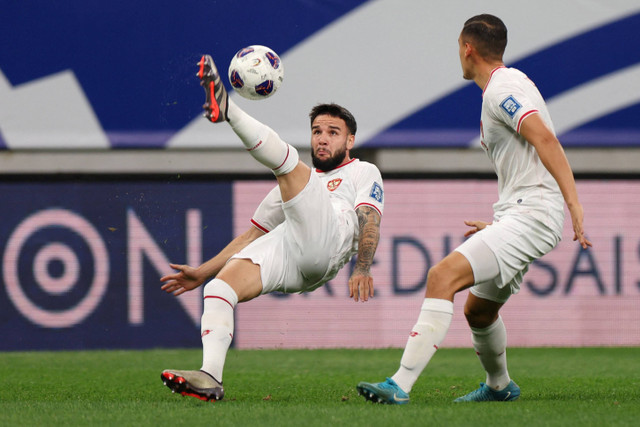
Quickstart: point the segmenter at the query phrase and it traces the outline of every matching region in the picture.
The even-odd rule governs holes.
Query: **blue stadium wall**
[[[172,272],[168,262],[200,265],[204,253],[210,257],[225,246],[232,237],[232,209],[231,184],[199,181],[155,181],[147,179],[111,180],[61,180],[50,176],[45,178],[31,177],[22,181],[0,182],[2,198],[0,238],[2,254],[0,301],[0,350],[39,349],[142,348],[161,346],[180,347],[194,346],[199,343],[198,329],[201,315],[201,292],[185,298],[176,298],[160,290],[160,276]]]

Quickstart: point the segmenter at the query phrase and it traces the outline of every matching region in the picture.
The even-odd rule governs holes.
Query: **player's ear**
[[[348,136],[347,143],[347,149],[350,150],[352,149],[355,143],[355,135],[350,133]]]
[[[469,57],[471,54],[474,48],[473,47],[470,43],[466,42],[465,41],[464,47],[465,45],[465,49],[464,51],[465,57]]]

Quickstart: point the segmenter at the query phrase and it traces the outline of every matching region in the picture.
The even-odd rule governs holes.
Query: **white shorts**
[[[521,215],[506,215],[472,236],[455,250],[462,254],[470,262],[474,275],[475,283],[470,292],[481,298],[501,303],[506,302],[511,295],[518,292],[524,276],[532,262],[552,250],[560,240],[557,234],[541,223],[533,218]],[[497,266],[497,270],[486,263],[492,261],[486,254],[487,248],[493,252]]]
[[[309,181],[303,190],[295,197],[282,205],[286,220],[268,233],[257,239],[231,258],[249,259],[254,263],[260,265],[261,277],[263,287],[262,294],[278,291],[287,293],[308,292],[314,290],[333,278],[353,254],[353,241],[356,230],[357,218],[354,211],[341,213],[334,211],[329,195],[316,174],[312,173]]]

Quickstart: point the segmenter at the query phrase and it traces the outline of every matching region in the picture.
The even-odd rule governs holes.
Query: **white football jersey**
[[[355,210],[362,205],[372,206],[382,216],[384,204],[384,193],[381,175],[377,167],[373,164],[357,159],[353,159],[347,163],[327,172],[313,169],[312,173],[316,173],[329,193],[331,202],[335,211],[342,214],[353,215],[353,224],[358,224]],[[251,220],[253,225],[266,232],[271,231],[285,219],[281,206],[282,202],[279,188],[277,185],[265,198],[258,207]]]
[[[564,201],[556,181],[542,163],[534,147],[519,134],[521,124],[525,118],[532,114],[539,114],[551,131],[555,133],[551,119],[544,100],[534,83],[522,72],[513,68],[499,67],[494,70],[484,89],[481,118],[481,144],[491,161],[498,177],[499,199],[494,205],[494,218],[498,219],[508,213],[517,213],[531,216],[546,225],[560,237],[564,220]]]

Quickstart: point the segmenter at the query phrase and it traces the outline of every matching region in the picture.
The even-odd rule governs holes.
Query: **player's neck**
[[[351,162],[353,159],[351,158],[347,155],[343,161],[340,164],[329,170],[323,172],[329,172],[333,170],[339,169],[344,166]]]
[[[350,156],[348,150],[343,161],[338,167],[344,166],[346,164],[352,161],[353,160]]]
[[[474,78],[475,83],[484,91],[489,80],[490,80],[493,73],[497,68],[504,67],[504,63],[500,61],[494,61],[490,62],[483,62],[478,64],[477,71]]]

